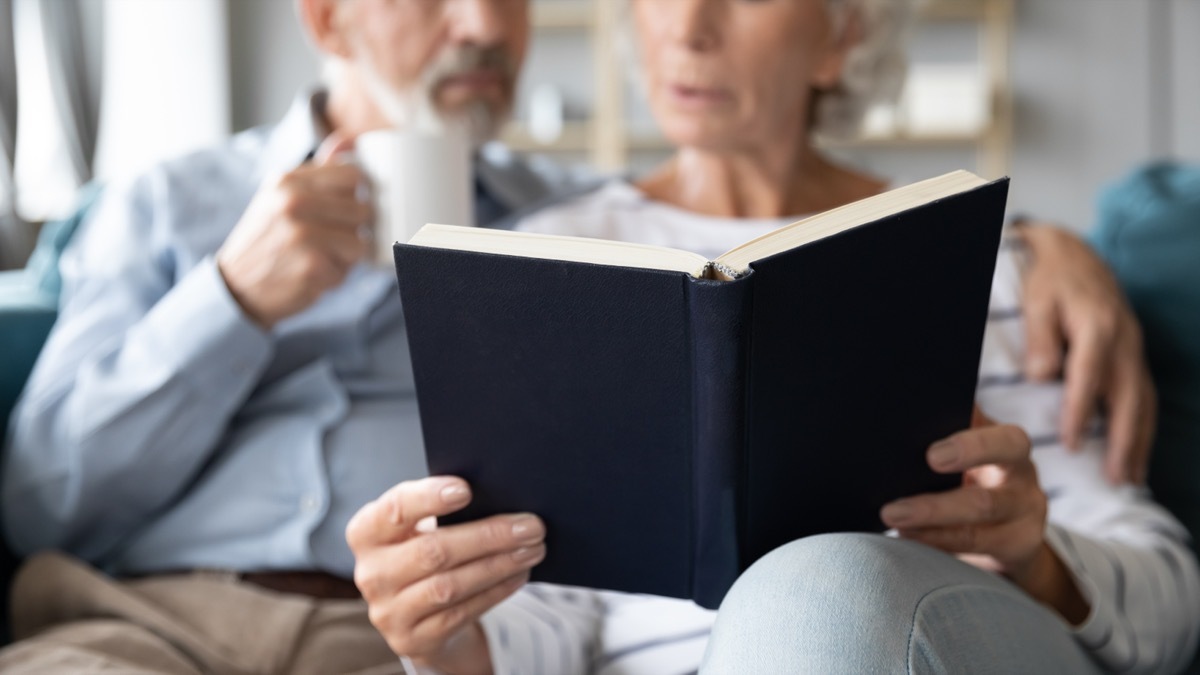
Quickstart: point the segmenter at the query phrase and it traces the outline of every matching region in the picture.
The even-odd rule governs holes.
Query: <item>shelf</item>
[[[562,134],[551,142],[544,142],[534,138],[530,134],[520,123],[510,123],[501,135],[501,141],[514,150],[529,152],[570,152],[587,153],[593,145],[593,128],[591,124],[581,121],[565,123]],[[670,151],[673,147],[657,132],[631,132],[622,136],[624,147],[632,151]]]
[[[911,134],[902,132],[891,134],[866,136],[850,139],[816,139],[816,146],[830,148],[850,148],[948,146],[980,143],[988,134],[987,129],[974,132],[956,132]]]
[[[591,147],[591,140],[592,134],[591,125],[586,122],[565,122],[562,132],[556,140],[546,142],[536,139],[519,123],[513,122],[506,127],[501,135],[501,141],[514,150],[529,152],[577,152],[586,153]]]
[[[986,3],[981,0],[928,0],[921,8],[921,14],[924,18],[935,19],[948,19],[981,20],[986,16]]]
[[[595,26],[595,8],[590,0],[535,0],[532,4],[531,24],[536,29],[587,29]],[[986,4],[983,0],[927,0],[920,10],[923,17],[934,19],[962,19],[979,20],[985,16]]]
[[[980,143],[992,130],[985,128],[972,132],[922,133],[914,134],[900,132],[892,134],[867,136],[853,139],[836,140],[817,138],[816,145],[827,148],[948,146]],[[543,142],[535,139],[518,123],[509,124],[500,139],[512,149],[527,152],[563,152],[586,153],[591,147],[591,126],[585,122],[570,122],[565,125],[562,133],[555,141]],[[652,132],[629,133],[624,137],[625,147],[632,151],[668,152],[673,149],[669,142],[659,134]]]
[[[591,2],[584,0],[537,0],[531,4],[532,9],[531,22],[534,29],[589,29],[594,25],[595,11]]]

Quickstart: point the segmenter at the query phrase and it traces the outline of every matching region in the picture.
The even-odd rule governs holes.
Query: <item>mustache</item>
[[[468,44],[445,49],[428,68],[424,79],[428,85],[435,86],[442,81],[456,76],[481,70],[493,70],[510,79],[516,72],[515,64],[507,50],[499,46],[483,46]]]

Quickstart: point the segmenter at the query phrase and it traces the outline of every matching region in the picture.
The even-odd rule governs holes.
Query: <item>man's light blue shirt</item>
[[[425,474],[424,457],[401,308],[391,268],[363,264],[310,308],[265,333],[243,315],[218,273],[213,257],[261,184],[299,165],[322,138],[319,94],[299,98],[280,125],[241,133],[225,145],[161,165],[127,185],[109,189],[61,260],[64,285],[60,316],[12,419],[4,471],[4,524],[13,546],[24,555],[46,547],[66,550],[118,575],[181,569],[321,569],[349,577],[354,563],[343,537],[344,526],[359,507],[399,481]],[[565,182],[491,146],[476,159],[477,220],[489,223],[547,198]]]

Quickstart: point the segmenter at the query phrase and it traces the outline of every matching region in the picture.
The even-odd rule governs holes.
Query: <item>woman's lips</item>
[[[667,87],[668,94],[675,104],[685,108],[699,110],[725,106],[732,102],[733,97],[729,90],[716,87],[705,87],[677,84],[672,84]]]

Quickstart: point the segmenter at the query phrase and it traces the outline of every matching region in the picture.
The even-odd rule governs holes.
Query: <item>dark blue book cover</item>
[[[923,462],[928,444],[969,425],[992,275],[1007,194],[1007,178],[919,206],[756,261],[737,280],[702,279],[678,272],[396,244],[395,256],[430,472],[463,476],[476,495],[470,507],[444,523],[521,510],[537,513],[547,522],[547,557],[532,573],[535,580],[693,599],[714,608],[738,574],[764,553],[791,539],[828,531],[880,531],[879,507],[896,496],[952,487],[957,479],[933,474]]]

